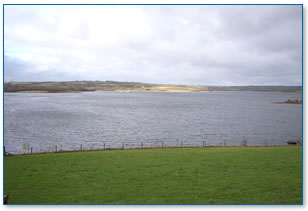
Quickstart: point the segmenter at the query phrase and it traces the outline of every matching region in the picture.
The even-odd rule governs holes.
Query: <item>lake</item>
[[[30,152],[23,144],[28,144],[29,148],[33,147],[33,152],[55,151],[55,147],[60,150],[96,149],[111,148],[123,148],[146,147],[175,146],[240,146],[244,136],[250,146],[271,145],[286,145],[288,139],[297,140],[302,137],[302,104],[272,104],[290,99],[301,99],[301,93],[243,92],[221,92],[217,91],[209,92],[183,93],[135,92],[98,92],[68,93],[4,93],[4,144],[7,152],[15,154]]]

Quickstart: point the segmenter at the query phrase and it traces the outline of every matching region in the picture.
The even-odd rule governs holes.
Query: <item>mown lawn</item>
[[[9,204],[302,204],[302,147],[294,146],[284,147],[220,147],[198,148],[185,148],[122,150],[115,150],[46,154],[15,156],[4,157],[4,194],[9,194]]]

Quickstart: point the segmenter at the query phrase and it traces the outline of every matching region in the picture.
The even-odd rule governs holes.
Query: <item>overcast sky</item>
[[[78,6],[74,5],[66,6],[38,6],[6,5],[4,9],[5,81],[52,81],[97,80],[133,81],[157,83],[206,85],[301,85],[302,77],[302,9],[300,5],[260,6],[243,5],[239,6],[182,5],[164,6],[159,5],[153,6],[113,6],[109,5],[91,6]]]

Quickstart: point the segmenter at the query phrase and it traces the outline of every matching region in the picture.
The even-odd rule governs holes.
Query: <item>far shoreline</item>
[[[4,92],[7,93],[75,93],[101,91],[129,92],[160,92],[158,93],[167,92],[173,93],[178,92],[186,92],[184,93],[193,92],[200,92],[223,91],[246,91],[269,92],[296,93],[302,93],[302,86],[261,86],[257,85],[235,86],[221,86],[199,85],[192,85],[170,84],[158,84],[135,82],[102,81],[71,81],[55,82],[50,81],[46,82],[4,82]]]
[[[130,91],[124,90],[94,90],[92,91],[66,91],[60,92],[40,91],[14,91],[16,92],[9,91],[5,91],[2,93],[10,93],[29,94],[67,94],[65,93],[75,94],[91,92],[106,92],[135,93],[139,92],[142,93],[201,93],[220,92],[253,92],[272,93],[277,93],[302,94],[302,91],[295,92],[275,91],[267,91],[247,90],[219,90],[199,91],[181,91],[173,90],[175,91],[167,90],[169,91],[149,90],[128,90]],[[274,102],[272,103],[277,103],[275,102]]]

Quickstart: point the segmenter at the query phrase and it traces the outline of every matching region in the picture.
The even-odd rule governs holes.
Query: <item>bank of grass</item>
[[[302,204],[302,147],[294,146],[287,146],[283,147],[222,147],[200,148],[173,148],[157,149],[115,150],[46,154],[15,156],[4,157],[4,194],[9,194],[9,203],[14,204]]]

